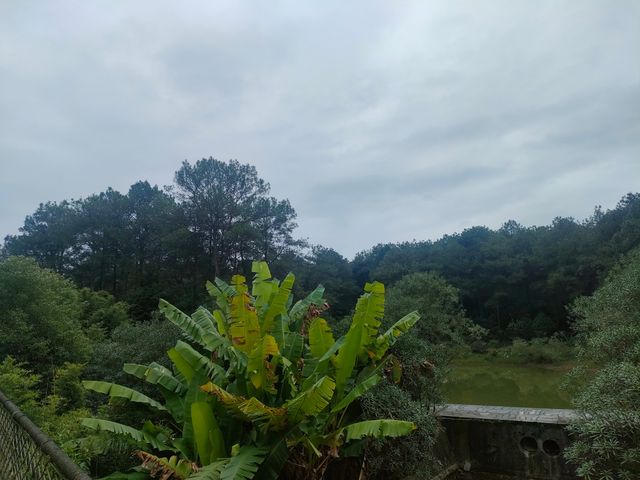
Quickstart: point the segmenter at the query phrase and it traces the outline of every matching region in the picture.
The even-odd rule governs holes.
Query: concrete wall
[[[456,462],[467,474],[467,478],[493,478],[485,474],[500,474],[522,479],[551,480],[567,480],[576,478],[573,468],[565,463],[562,453],[570,441],[563,427],[577,414],[571,410],[543,409],[532,409],[486,406],[458,405],[449,404],[437,413],[445,429],[443,440],[445,444],[444,449],[450,462]]]

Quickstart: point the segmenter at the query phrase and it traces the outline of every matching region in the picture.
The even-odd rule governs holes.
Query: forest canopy
[[[132,318],[143,321],[156,307],[157,297],[169,298],[184,309],[196,308],[205,298],[203,282],[216,276],[227,278],[233,270],[249,274],[251,259],[267,260],[278,277],[290,271],[300,272],[295,294],[306,294],[318,283],[325,284],[332,315],[339,319],[348,314],[364,283],[376,280],[392,285],[410,273],[435,272],[459,291],[467,316],[501,338],[534,338],[570,330],[566,305],[579,296],[592,294],[620,256],[640,244],[640,193],[627,193],[613,210],[596,207],[592,216],[583,220],[557,216],[550,225],[527,227],[509,219],[497,231],[480,225],[434,240],[376,245],[349,261],[333,249],[295,238],[296,212],[288,200],[270,196],[270,188],[252,165],[210,158],[191,163],[185,161],[175,173],[173,186],[161,188],[139,180],[124,194],[112,189],[78,200],[48,201],[26,218],[19,234],[5,237],[3,256],[20,255],[34,258],[40,265],[67,276],[81,286],[107,292],[130,305]]]

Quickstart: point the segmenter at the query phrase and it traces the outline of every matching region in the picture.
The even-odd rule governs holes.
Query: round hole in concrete
[[[536,439],[532,437],[528,436],[526,436],[521,439],[520,443],[520,447],[521,447],[523,451],[532,453],[538,451],[538,444]]]
[[[544,452],[549,455],[552,456],[557,456],[561,453],[561,449],[557,441],[550,439],[546,439],[543,443],[542,447]]]

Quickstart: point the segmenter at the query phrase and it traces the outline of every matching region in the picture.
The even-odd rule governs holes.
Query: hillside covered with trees
[[[431,241],[377,245],[348,261],[339,252],[295,237],[296,213],[290,202],[269,196],[269,185],[259,177],[255,167],[234,161],[222,162],[209,158],[191,164],[185,161],[175,175],[174,185],[163,189],[140,180],[125,193],[110,189],[83,199],[46,202],[26,218],[19,234],[5,237],[3,256],[21,255],[34,258],[42,266],[68,277],[82,287],[105,291],[130,305],[133,319],[146,319],[156,308],[157,297],[169,298],[182,308],[195,308],[205,299],[204,282],[217,276],[225,279],[234,271],[249,273],[252,259],[263,259],[271,265],[275,275],[281,277],[289,271],[298,272],[297,294],[309,293],[320,282],[326,287],[332,316],[338,319],[348,314],[364,283],[375,280],[391,285],[410,273],[435,271],[458,290],[468,316],[500,338],[532,338],[569,330],[566,305],[578,296],[591,294],[620,256],[640,244],[640,193],[625,194],[615,208],[605,211],[596,206],[592,216],[584,220],[556,217],[548,226],[525,226],[508,219],[498,231],[480,225]]]

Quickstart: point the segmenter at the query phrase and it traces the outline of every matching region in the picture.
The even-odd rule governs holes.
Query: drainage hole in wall
[[[536,452],[538,449],[538,444],[536,439],[530,436],[526,436],[521,439],[520,444],[521,447],[523,451],[528,452]]]
[[[549,455],[552,456],[557,456],[561,453],[561,449],[559,445],[555,440],[549,439],[544,441],[542,447],[544,452]]]

